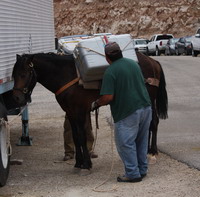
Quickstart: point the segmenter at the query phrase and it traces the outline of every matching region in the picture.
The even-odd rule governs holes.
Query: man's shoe
[[[66,161],[74,158],[74,156],[70,155],[65,155],[63,159],[63,161]]]
[[[133,179],[123,176],[118,176],[117,179],[118,182],[129,182],[133,183],[142,181],[142,178],[141,177],[135,178],[131,178]]]
[[[90,152],[90,157],[93,158],[98,158],[98,155],[96,153],[92,152]]]
[[[145,176],[146,177],[147,174],[141,174],[141,175],[142,180]]]

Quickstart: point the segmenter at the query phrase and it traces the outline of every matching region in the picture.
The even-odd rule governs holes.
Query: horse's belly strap
[[[159,87],[159,83],[160,81],[158,79],[154,78],[148,78],[144,80],[146,81],[145,82],[149,84],[150,85],[154,86]]]

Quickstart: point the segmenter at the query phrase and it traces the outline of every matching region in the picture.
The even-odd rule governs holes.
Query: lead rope
[[[23,107],[21,111],[17,114],[15,118],[14,118],[10,121],[9,122],[9,126],[10,124],[11,123],[13,122],[22,114],[26,107]],[[27,108],[28,106],[30,104],[27,104]]]
[[[114,164],[114,155],[113,140],[113,136],[114,130],[112,126],[111,131],[111,151],[112,159],[111,168],[109,173],[107,179],[98,185],[93,188],[92,190],[95,192],[108,192],[115,191],[117,190],[119,186],[118,186],[115,184],[111,189],[107,190],[103,190],[97,189],[103,185],[109,180],[113,170]],[[96,128],[95,137],[96,138],[98,137],[97,136],[97,126]],[[112,118],[111,116],[111,123],[113,126]],[[95,139],[95,142],[96,144],[96,139]]]
[[[96,109],[95,112],[95,121],[96,125],[95,132],[94,140],[92,148],[92,151],[90,152],[94,152],[94,150],[96,145],[97,137],[97,131],[99,128],[98,119],[99,109]]]

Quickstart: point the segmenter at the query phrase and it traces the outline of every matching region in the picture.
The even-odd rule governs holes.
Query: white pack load
[[[77,45],[74,51],[74,55],[77,68],[78,68],[81,78],[84,82],[87,82],[101,80],[106,69],[109,65],[105,58],[105,54],[104,49],[106,42],[104,38],[105,37],[96,37],[89,39],[80,41]],[[114,35],[106,36],[109,42],[114,42],[118,43],[122,51],[124,57],[132,59],[138,62],[138,61],[133,44],[132,39],[130,34],[123,34],[119,35]]]
[[[95,37],[106,35],[111,35],[111,33],[100,33],[96,34],[90,34],[78,35],[74,35],[61,37],[58,41],[58,51],[61,52],[68,54],[73,54],[74,49],[79,42],[83,40],[89,39]]]
[[[67,54],[72,54],[74,50],[74,49],[79,42],[84,39],[86,39],[90,36],[86,35],[72,35],[74,36],[69,36],[61,37],[58,41],[58,47],[60,52],[63,52]]]

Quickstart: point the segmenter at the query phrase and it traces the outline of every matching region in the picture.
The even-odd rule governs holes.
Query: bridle
[[[24,84],[26,84],[24,88],[20,89],[22,88],[17,88],[13,87],[13,90],[22,92],[23,94],[27,95],[31,95],[32,91],[32,89],[29,89],[33,79],[35,79],[34,83],[38,82],[37,81],[37,77],[36,73],[34,69],[34,64],[31,62],[29,65],[30,69],[31,68],[30,72],[30,76],[26,83]]]

